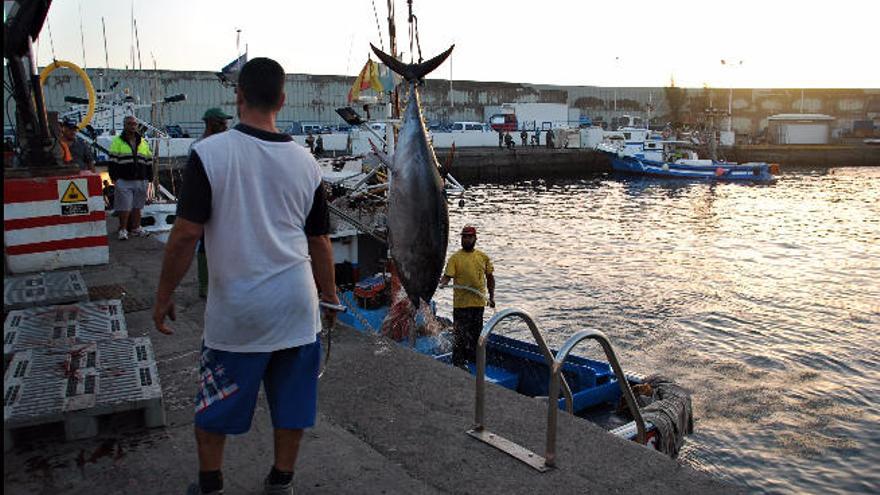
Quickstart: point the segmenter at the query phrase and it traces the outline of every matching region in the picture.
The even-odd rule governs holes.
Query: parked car
[[[454,122],[450,129],[452,132],[473,131],[488,131],[488,126],[482,123],[478,122]]]

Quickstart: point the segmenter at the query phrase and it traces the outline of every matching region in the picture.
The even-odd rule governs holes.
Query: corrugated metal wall
[[[427,80],[422,89],[422,97],[426,115],[430,122],[484,121],[484,106],[513,102],[533,102],[564,103],[586,115],[607,121],[624,114],[644,116],[649,102],[654,104],[654,116],[668,113],[664,88],[612,88],[588,86],[560,86],[497,82],[453,81],[450,87],[449,80]],[[187,101],[166,105],[162,121],[166,124],[181,123],[188,127],[201,127],[201,114],[208,108],[216,106],[231,114],[235,112],[233,89],[222,86],[212,72],[174,71],[136,71],[110,70],[103,79],[106,86],[118,80],[118,89],[128,88],[131,94],[144,102],[180,93],[187,94]],[[349,76],[330,76],[299,74],[288,74],[286,84],[287,102],[279,118],[282,124],[293,121],[342,124],[334,109],[347,105],[347,95],[354,78]],[[735,124],[740,132],[753,132],[766,124],[766,116],[774,113],[799,110],[800,90],[739,89],[734,91]],[[864,111],[874,100],[880,100],[880,89],[808,90],[811,110],[835,116],[843,123],[863,117]],[[49,110],[65,111],[64,95],[85,97],[84,87],[76,76],[65,70],[58,70],[50,76],[45,92]],[[686,89],[687,97],[692,107],[702,106],[703,89]],[[713,89],[714,106],[726,107],[728,93],[727,89]],[[97,87],[100,83],[99,70],[88,69],[89,76]],[[4,124],[9,125],[7,115],[14,115],[10,107],[4,116]],[[139,117],[150,118],[149,110],[142,110]],[[615,98],[617,102],[617,111],[613,110]]]

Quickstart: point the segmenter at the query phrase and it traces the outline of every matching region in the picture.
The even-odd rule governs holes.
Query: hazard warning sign
[[[71,181],[62,195],[61,199],[61,203],[72,203],[83,202],[88,201],[86,197],[73,181]]]
[[[87,179],[69,179],[67,180],[59,180],[58,184],[59,200],[61,208],[61,213],[64,216],[77,215],[89,215],[88,198],[87,194],[88,188]]]

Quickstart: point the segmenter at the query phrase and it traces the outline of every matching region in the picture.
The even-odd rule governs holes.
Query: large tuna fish
[[[429,142],[420,107],[418,84],[423,77],[441,65],[451,52],[454,46],[436,57],[421,64],[404,64],[371,45],[378,58],[392,70],[404,77],[410,86],[410,97],[404,115],[392,161],[388,211],[389,240],[391,253],[402,284],[415,308],[419,309],[419,301],[429,302],[436,290],[444,265],[448,241],[448,211],[441,178],[438,171],[438,162],[433,149]]]

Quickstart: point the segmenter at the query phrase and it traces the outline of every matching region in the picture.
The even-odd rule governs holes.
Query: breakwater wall
[[[521,148],[512,150],[493,148],[477,148],[457,151],[450,171],[456,179],[467,183],[530,178],[571,177],[611,171],[610,163],[604,155],[593,150],[573,149]],[[438,150],[438,158],[443,164],[446,156],[445,150]]]
[[[593,150],[572,149],[520,148],[512,150],[492,148],[457,149],[451,171],[458,180],[471,183],[535,178],[572,177],[611,171],[610,163],[606,156]],[[778,163],[782,167],[880,166],[880,146],[858,145],[786,145],[782,146],[764,145],[752,145],[720,149],[719,156],[729,161]],[[438,159],[444,164],[448,150],[437,150]]]
[[[880,146],[861,145],[748,145],[722,150],[723,157],[731,161],[742,162],[758,162],[779,163],[782,167],[801,166],[880,166]]]
[[[578,177],[611,171],[610,161],[601,153],[587,149],[556,149],[521,147],[510,150],[493,147],[461,148],[456,150],[450,171],[457,180],[466,183],[488,182],[537,178],[555,178]],[[789,167],[880,166],[880,146],[853,145],[751,145],[720,149],[719,156],[727,160],[741,163],[757,161],[780,164],[783,169]],[[181,184],[184,159],[176,159],[169,163],[160,165],[160,176],[164,185],[171,190],[177,190]],[[436,153],[441,165],[448,161],[449,149],[437,149]],[[173,183],[171,177],[171,169],[174,173]]]

